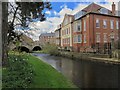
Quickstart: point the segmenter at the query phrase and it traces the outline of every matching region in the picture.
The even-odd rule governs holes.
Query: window
[[[81,21],[79,21],[75,23],[74,26],[74,32],[80,32],[81,30]]]
[[[86,20],[84,20],[84,31],[86,31]]]
[[[79,18],[85,14],[85,12],[83,11],[79,11],[79,12],[75,14],[75,20]]]
[[[78,21],[77,24],[77,31],[81,31],[81,21]]]
[[[74,36],[74,42],[77,42],[77,36]]]
[[[86,34],[84,34],[84,43],[86,43]]]
[[[70,38],[68,38],[68,44],[70,44]]]
[[[104,33],[104,42],[107,42],[107,35],[108,34]]]
[[[104,14],[108,14],[108,10],[105,8],[101,8],[100,11],[100,13]]]
[[[78,23],[77,28],[77,30],[80,31],[80,25]]]
[[[99,19],[96,19],[96,28],[100,28],[100,23]]]
[[[119,29],[119,21],[116,21],[116,29]]]
[[[96,34],[96,42],[100,42],[100,34]]]
[[[107,28],[107,20],[103,20],[103,28]]]
[[[66,30],[67,33],[65,34],[68,34],[68,27]]]
[[[110,25],[111,29],[114,29],[114,21],[112,20],[110,20]]]
[[[74,36],[74,42],[77,43],[81,43],[82,41],[82,35],[81,34],[79,35]]]

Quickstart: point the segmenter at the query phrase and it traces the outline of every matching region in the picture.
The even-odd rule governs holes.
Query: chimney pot
[[[112,8],[112,15],[115,15],[115,3],[113,1]]]

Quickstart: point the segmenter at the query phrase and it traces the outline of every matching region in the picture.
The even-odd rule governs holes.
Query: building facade
[[[61,25],[61,46],[63,49],[70,50],[72,49],[73,42],[72,37],[72,27],[73,29],[72,23],[74,19],[74,17],[75,16],[66,14],[63,21]]]
[[[61,45],[61,25],[62,24],[58,25],[57,29],[55,31],[55,44],[60,47]]]
[[[74,15],[74,18],[72,22],[68,24],[68,22],[65,26],[63,23],[63,25],[61,29],[61,45],[62,47],[66,46],[67,47],[71,46],[73,51],[82,52],[103,52],[105,53],[111,49],[111,42],[115,42],[119,40],[120,26],[120,17],[115,14],[116,13],[115,4],[113,3],[111,7],[112,7],[112,11],[109,10],[94,3],[92,3],[87,7],[80,11]],[[70,34],[66,34],[66,31],[64,34],[64,29],[65,31],[67,27],[68,28],[71,27],[70,30],[71,33]],[[67,37],[73,39],[69,41],[69,40],[64,41],[66,38]],[[65,21],[65,19],[67,19],[66,15],[62,23],[66,22]],[[65,34],[65,36],[63,35]],[[67,43],[68,42],[70,43]]]
[[[39,39],[40,45],[53,44],[55,44],[55,33],[42,33],[39,37]]]

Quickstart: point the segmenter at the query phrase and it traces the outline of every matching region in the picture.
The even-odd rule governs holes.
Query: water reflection
[[[77,60],[73,60],[60,57],[51,56],[48,54],[35,54],[36,56],[40,58],[45,62],[49,63],[51,65],[60,72],[64,74],[65,76],[73,81],[73,83],[77,85],[78,87],[83,88],[118,88],[120,84],[119,82],[120,80],[118,77],[120,73],[119,68],[120,70],[120,65],[108,64],[102,63],[98,63],[89,61]]]

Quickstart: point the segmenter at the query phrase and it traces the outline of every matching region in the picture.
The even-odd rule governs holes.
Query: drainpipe
[[[93,42],[91,44],[94,52],[95,46],[95,39],[94,26],[94,15],[92,15],[93,23]],[[90,39],[91,41],[91,38]]]

